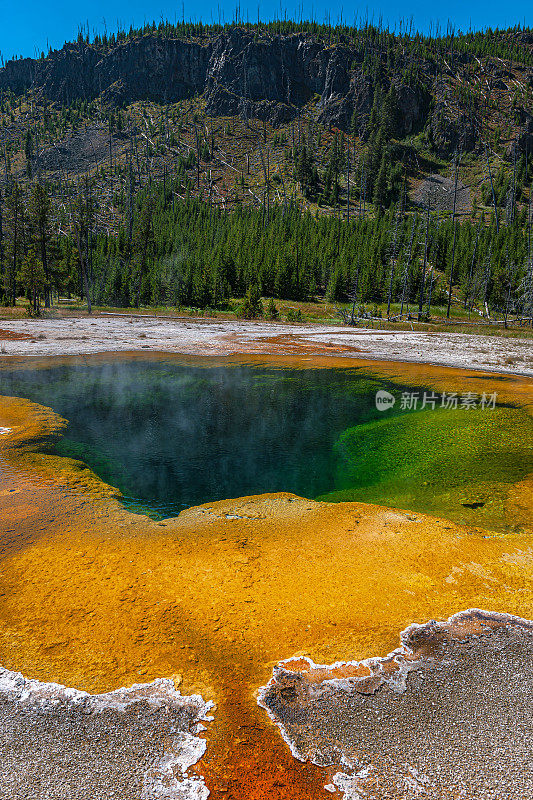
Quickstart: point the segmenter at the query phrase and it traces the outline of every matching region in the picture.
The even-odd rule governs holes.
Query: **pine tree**
[[[263,315],[263,306],[261,300],[261,295],[260,288],[254,283],[248,290],[244,299],[243,308],[243,316],[247,319],[252,319]]]
[[[313,159],[305,144],[299,149],[295,170],[295,178],[300,184],[301,189],[304,195],[309,198],[314,198],[318,190],[318,173],[313,163]]]
[[[279,312],[276,306],[273,298],[270,298],[266,313],[267,318],[271,320],[275,320],[279,319]]]
[[[395,86],[391,83],[390,88],[383,102],[381,109],[381,126],[385,139],[388,140],[394,136],[397,130],[398,124],[398,105],[397,92]]]
[[[16,306],[17,290],[17,278],[21,256],[23,251],[24,217],[24,189],[15,181],[11,184],[9,193],[6,198],[5,206],[6,212],[6,229],[8,236],[8,245],[5,249],[6,267],[4,272],[5,292],[9,299],[12,306]]]
[[[51,281],[49,258],[50,223],[51,213],[51,202],[48,188],[41,184],[34,184],[31,189],[29,201],[29,224],[32,231],[34,240],[37,246],[44,276],[44,290],[45,308],[50,307]]]
[[[33,247],[29,247],[22,261],[19,278],[21,285],[25,288],[30,304],[28,309],[31,316],[40,316],[40,294],[43,290],[46,284],[45,274],[42,263]]]
[[[388,195],[388,162],[385,152],[382,157],[381,163],[377,178],[375,183],[373,197],[373,202],[379,210],[383,210],[387,203]]]

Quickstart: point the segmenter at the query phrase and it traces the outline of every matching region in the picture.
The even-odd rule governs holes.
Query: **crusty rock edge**
[[[295,758],[303,762],[307,760],[297,749],[282,724],[266,704],[266,697],[270,689],[276,684],[300,675],[315,677],[309,688],[310,697],[318,697],[332,688],[350,693],[374,694],[381,685],[386,684],[395,692],[401,693],[406,690],[408,673],[419,667],[421,661],[416,658],[414,643],[416,639],[438,631],[460,634],[467,625],[481,626],[486,632],[486,626],[493,627],[509,624],[533,630],[533,621],[513,615],[474,608],[470,608],[456,613],[445,620],[431,620],[425,623],[412,623],[400,633],[401,646],[382,657],[372,657],[358,661],[340,661],[327,665],[315,663],[310,657],[292,657],[282,661],[274,667],[272,677],[266,685],[260,688],[257,701],[280,730],[281,735]],[[298,669],[290,669],[290,664],[299,665]],[[340,678],[336,673],[345,673]]]
[[[207,714],[215,705],[196,694],[184,697],[177,689],[170,678],[160,678],[146,684],[136,684],[107,693],[94,695],[66,686],[29,679],[20,673],[7,670],[0,666],[0,700],[20,705],[24,711],[42,713],[60,708],[67,712],[78,711],[85,714],[98,713],[111,709],[121,713],[135,703],[144,702],[154,709],[165,706],[175,709],[187,707],[194,712],[193,734],[187,731],[177,731],[171,745],[160,759],[153,763],[144,778],[142,800],[205,800],[210,794],[201,776],[189,776],[188,770],[201,759],[206,749],[206,742],[196,734],[205,729],[202,721],[212,721],[213,717]],[[181,778],[175,778],[176,770],[181,774]]]

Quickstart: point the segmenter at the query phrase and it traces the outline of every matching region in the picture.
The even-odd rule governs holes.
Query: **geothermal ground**
[[[452,797],[522,800],[533,795],[533,775],[530,762],[533,743],[531,720],[533,716],[533,622],[471,609],[445,622],[412,626],[402,633],[402,646],[385,658],[321,667],[301,658],[279,666],[261,696],[261,703],[280,727],[297,758],[325,766],[335,765],[329,790],[345,792],[345,798],[405,798],[423,796],[441,800]]]
[[[469,335],[460,333],[375,331],[316,325],[292,325],[247,321],[220,321],[152,318],[125,314],[112,316],[76,317],[54,319],[2,321],[0,325],[0,341],[3,355],[21,357],[89,354],[102,352],[147,351],[208,355],[226,355],[238,353],[314,354],[335,353],[367,360],[383,360],[422,363],[533,376],[533,340]]]
[[[53,412],[26,400],[0,398],[0,665],[1,795],[14,798],[87,800],[111,797],[202,799],[208,789],[212,800],[316,800],[344,792],[345,800],[409,800],[416,797],[488,800],[531,796],[532,687],[533,547],[523,525],[531,524],[531,479],[509,487],[506,509],[515,531],[505,536],[416,513],[356,503],[318,503],[282,493],[208,503],[161,522],[127,512],[107,485],[82,464],[48,454],[45,444],[64,427]],[[345,364],[386,352],[390,358],[423,360],[430,346],[434,362],[473,364],[477,355],[495,372],[511,368],[497,362],[513,351],[523,373],[531,370],[530,342],[471,339],[460,335],[351,333],[340,329],[282,326],[247,324],[114,319],[2,322],[17,337],[3,343],[5,352],[38,369],[41,360],[24,357],[139,349],[191,352],[216,355],[286,353],[286,364],[341,365],[341,360],[323,356],[341,350]],[[527,378],[398,363],[373,366],[390,379],[478,391],[498,391],[500,399],[532,411],[532,382]],[[111,690],[174,675],[185,697],[153,705],[143,696],[121,710],[107,708]],[[197,725],[207,709],[193,693],[217,704],[201,740]],[[355,336],[364,353],[339,341]],[[488,611],[450,618],[452,614],[474,608]],[[283,730],[285,742],[264,709]],[[36,681],[62,684],[51,689]],[[399,632],[407,629],[397,650]]]
[[[0,750],[2,757],[0,772],[0,788],[3,796],[19,800],[88,798],[94,800],[145,800],[194,798],[204,800],[209,794],[201,778],[188,775],[188,769],[200,759],[205,750],[205,741],[197,735],[204,727],[209,707],[199,696],[182,697],[171,680],[167,679],[99,695],[91,695],[58,685],[27,680],[20,674],[0,669]]]

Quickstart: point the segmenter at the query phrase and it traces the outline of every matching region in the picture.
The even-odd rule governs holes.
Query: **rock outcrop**
[[[355,111],[355,122],[363,130],[372,106],[374,91],[372,80],[363,70],[360,54],[355,47],[342,44],[330,47],[306,34],[266,37],[259,37],[239,29],[235,29],[201,41],[179,39],[154,33],[122,42],[105,51],[86,43],[68,44],[41,60],[25,59],[8,62],[0,71],[0,90],[10,90],[17,95],[31,88],[38,97],[62,104],[68,104],[77,99],[90,100],[100,97],[107,103],[118,106],[145,99],[165,103],[197,95],[204,95],[207,113],[214,116],[238,114],[258,117],[276,124],[294,117],[308,101],[316,97],[319,122],[347,130]],[[401,84],[398,88],[399,108],[399,135],[408,134],[425,119],[428,104],[417,89]]]

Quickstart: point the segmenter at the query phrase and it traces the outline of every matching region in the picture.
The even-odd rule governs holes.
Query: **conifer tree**
[[[22,261],[19,279],[22,286],[25,288],[29,302],[29,312],[31,316],[40,316],[40,294],[45,287],[46,283],[45,274],[42,263],[33,247],[29,247]]]
[[[13,181],[5,201],[6,217],[6,228],[9,234],[9,247],[5,248],[6,266],[4,273],[5,291],[12,306],[16,306],[17,290],[17,277],[23,250],[24,218],[24,190],[17,181]]]
[[[146,274],[150,252],[154,239],[152,216],[154,208],[154,197],[151,191],[142,200],[140,211],[137,217],[134,228],[132,248],[135,279],[134,296],[136,309],[140,306],[143,284]]]
[[[39,255],[44,277],[44,299],[46,308],[50,307],[51,283],[51,279],[49,259],[49,242],[51,234],[50,229],[51,202],[48,189],[45,185],[37,183],[31,187],[29,202],[29,223]]]

